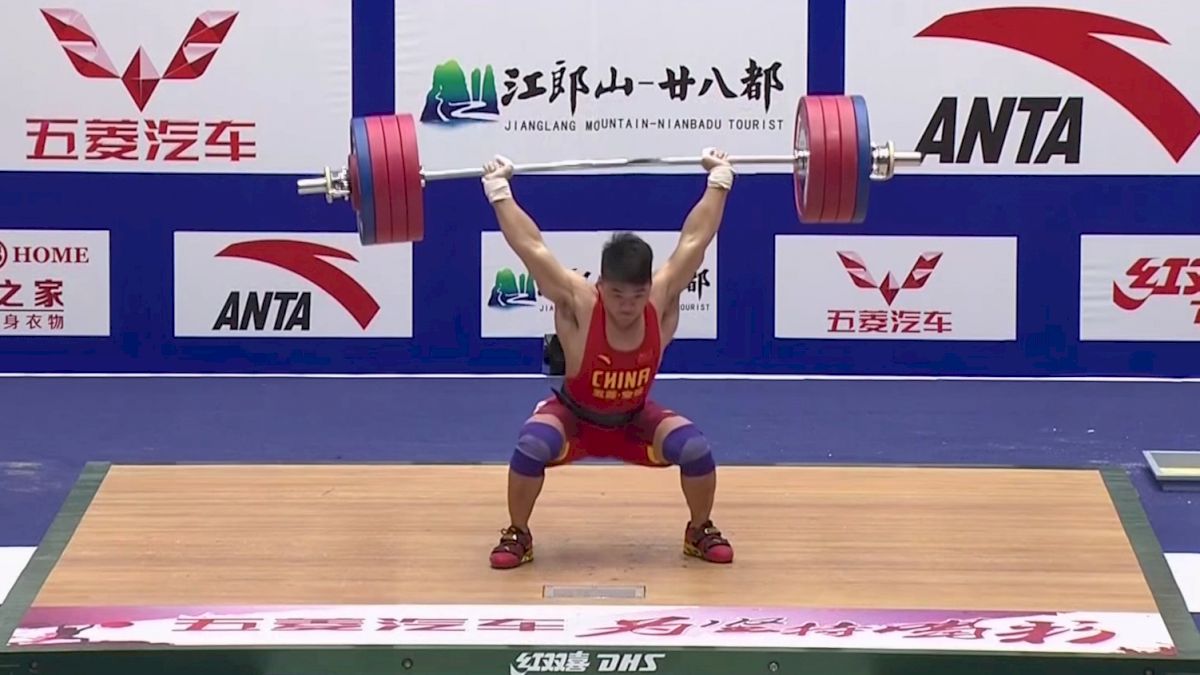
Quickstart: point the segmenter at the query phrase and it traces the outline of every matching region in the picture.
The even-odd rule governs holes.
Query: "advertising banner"
[[[864,95],[870,105],[872,133],[879,141],[894,140],[899,148],[927,153],[924,165],[905,173],[1162,175],[1200,172],[1200,68],[1200,15],[1192,2],[1129,2],[1125,0],[1032,0],[1011,6],[989,0],[923,0],[919,2],[846,2],[846,92]]]
[[[781,338],[867,339],[896,340],[988,340],[1007,341],[1016,339],[1017,247],[1016,237],[968,237],[828,236],[780,235],[776,236],[775,335]]]
[[[483,232],[482,237],[481,288],[482,337],[541,337],[554,332],[554,305],[539,292],[535,281],[509,246],[500,232]],[[714,238],[698,271],[680,298],[680,318],[675,339],[716,339],[718,297],[717,254],[718,238]],[[591,231],[587,232],[545,232],[543,236],[559,261],[593,283],[599,276],[602,246],[614,232]],[[670,257],[678,241],[679,233],[670,231],[638,231],[638,235],[647,241],[653,250],[655,271]]]
[[[54,230],[10,229],[0,231],[0,337],[24,336],[106,336],[110,334],[110,267],[109,232],[102,230]]]
[[[569,3],[541,0],[512,3],[481,3],[464,0],[396,4],[396,110],[411,112],[417,118],[423,164],[431,169],[479,166],[498,152],[518,163],[583,158],[634,158],[652,156],[699,156],[703,148],[714,145],[741,154],[787,154],[792,146],[794,114],[798,98],[807,92],[807,3],[752,0],[732,6],[718,0],[672,0],[650,3],[633,0],[590,0]],[[697,171],[697,167],[637,168],[639,172]],[[743,167],[743,171],[791,171],[787,165]]]
[[[7,95],[0,113],[0,169],[18,171],[244,173],[320,173],[324,166],[343,162],[348,150],[348,121],[351,115],[351,3],[322,0],[224,0],[216,6],[206,0],[152,1],[71,0],[60,6],[25,0],[0,2],[0,23],[6,27],[6,38],[0,45],[0,62],[13,65],[0,72],[0,83]]]
[[[1135,341],[1200,341],[1200,235],[1157,236],[1153,235],[1086,235],[1081,238],[1080,315],[1080,340]]]
[[[260,233],[176,232],[175,237],[175,334],[181,337],[412,337],[412,246],[408,244],[363,247],[355,233]]]

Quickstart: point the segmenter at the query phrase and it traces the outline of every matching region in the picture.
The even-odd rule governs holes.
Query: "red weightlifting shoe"
[[[733,550],[731,545],[722,535],[710,520],[697,527],[688,526],[685,530],[684,543],[684,553],[714,563],[730,563],[733,559]]]
[[[502,535],[499,544],[491,551],[490,562],[492,567],[498,569],[505,569],[514,568],[533,560],[533,546],[531,533],[510,525],[509,527],[501,531]]]

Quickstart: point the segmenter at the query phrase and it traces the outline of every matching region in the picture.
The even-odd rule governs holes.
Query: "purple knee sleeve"
[[[532,477],[542,476],[546,467],[562,450],[564,439],[556,428],[548,424],[540,422],[527,422],[520,431],[510,463],[510,468],[520,474]]]
[[[708,441],[704,434],[692,424],[688,424],[670,431],[663,442],[663,456],[671,463],[679,465],[683,475],[690,476],[703,476],[715,470],[715,464]]]

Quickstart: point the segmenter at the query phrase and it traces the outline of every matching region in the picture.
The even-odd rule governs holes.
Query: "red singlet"
[[[541,401],[534,413],[552,415],[560,420],[566,433],[566,443],[550,466],[569,463],[588,456],[616,458],[626,462],[659,467],[668,465],[660,449],[653,446],[655,430],[663,420],[676,414],[648,398],[661,361],[662,343],[657,313],[652,303],[647,302],[644,312],[645,334],[641,344],[633,351],[617,351],[610,346],[607,337],[606,317],[601,299],[598,295],[590,321],[580,368],[575,376],[564,378],[563,389],[568,396],[585,409],[603,414],[626,412],[642,408],[629,424],[616,428],[601,427],[578,418],[554,396]]]
[[[644,311],[645,332],[641,345],[633,351],[617,351],[610,346],[607,336],[607,323],[602,300],[598,294],[591,318],[579,372],[575,376],[565,379],[564,388],[569,395],[586,409],[604,413],[624,412],[636,409],[645,403],[657,372],[661,355],[660,328],[656,311],[652,303],[647,302]]]

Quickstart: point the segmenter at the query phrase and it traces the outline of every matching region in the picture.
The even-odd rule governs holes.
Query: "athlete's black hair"
[[[652,276],[653,252],[649,245],[640,237],[630,232],[615,233],[603,247],[601,265],[601,279],[609,282],[624,283],[637,285],[650,283]]]

